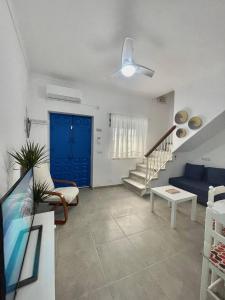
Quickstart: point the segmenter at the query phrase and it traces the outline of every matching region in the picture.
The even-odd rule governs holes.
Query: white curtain
[[[117,114],[112,114],[111,117],[112,139],[112,158],[138,158],[143,157],[146,150],[146,146],[148,126],[148,119],[130,117]]]

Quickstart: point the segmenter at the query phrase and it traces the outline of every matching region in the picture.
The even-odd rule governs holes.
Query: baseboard
[[[121,184],[108,185],[100,186],[96,186],[90,188],[92,189],[99,189],[109,187],[116,187],[123,186],[123,183],[119,183]]]

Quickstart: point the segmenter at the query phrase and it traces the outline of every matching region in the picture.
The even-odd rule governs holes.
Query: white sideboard
[[[35,215],[34,222],[33,226],[37,225],[41,225],[43,226],[41,246],[40,254],[39,267],[38,280],[30,284],[23,287],[19,288],[17,293],[16,300],[41,300],[39,299],[48,300],[55,300],[55,233],[54,216],[54,212],[48,212]],[[31,233],[23,268],[22,273],[21,280],[31,276],[32,272],[34,256],[37,238],[37,231],[32,231]]]

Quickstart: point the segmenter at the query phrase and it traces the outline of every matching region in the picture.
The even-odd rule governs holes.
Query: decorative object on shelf
[[[30,135],[31,125],[31,120],[28,115],[28,110],[26,106],[25,121],[25,128],[26,136],[28,139]]]
[[[195,130],[199,129],[202,125],[202,123],[203,123],[201,118],[199,116],[195,116],[193,117],[189,120],[188,125],[190,129]]]
[[[37,143],[27,141],[25,145],[21,147],[20,151],[16,151],[9,153],[15,160],[17,164],[19,164],[21,168],[21,175],[23,174],[31,168],[39,165],[46,162],[48,159],[47,150],[46,152],[45,146],[41,146]]]
[[[31,120],[27,117],[25,121],[25,123],[26,137],[29,138],[30,136],[31,124]]]
[[[178,138],[184,138],[187,134],[187,130],[184,128],[179,128],[178,130],[177,128],[176,135]]]
[[[183,124],[187,122],[188,118],[188,113],[185,111],[178,111],[175,116],[175,122],[178,124]]]

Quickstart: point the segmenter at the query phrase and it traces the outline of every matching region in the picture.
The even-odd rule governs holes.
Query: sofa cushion
[[[225,193],[217,195],[216,195],[214,200],[216,201],[220,200],[224,200],[225,198]]]
[[[206,181],[211,185],[216,186],[225,185],[225,169],[221,168],[216,168],[208,167],[206,171]]]
[[[191,164],[187,163],[185,167],[184,177],[187,178],[195,180],[201,180],[203,178],[204,172],[204,165],[199,165]]]
[[[174,178],[170,178],[169,181],[172,185],[178,186],[183,189],[198,195],[199,194],[203,194],[208,195],[209,185],[207,182],[194,180],[184,177],[176,177]]]
[[[173,185],[174,186],[185,190],[195,194],[198,196],[198,202],[206,206],[208,199],[208,192],[210,184],[206,182],[202,181],[198,181],[190,179],[183,177],[175,177],[169,179],[169,184]],[[220,194],[215,197],[215,201],[225,199],[225,194]]]
[[[207,182],[194,180],[184,177],[174,177],[176,178],[171,178],[169,179],[169,183],[172,185],[190,192],[196,194],[198,197],[198,202],[202,202],[205,206],[208,200],[208,195],[209,185]]]

